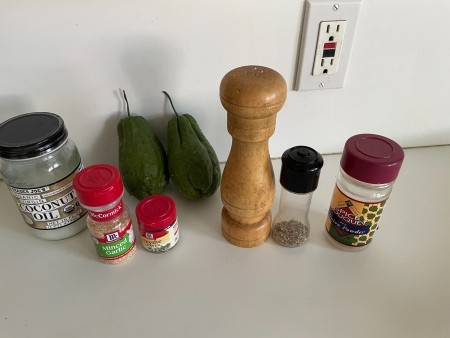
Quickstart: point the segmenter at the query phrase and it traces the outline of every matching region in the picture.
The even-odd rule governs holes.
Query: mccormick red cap
[[[343,170],[350,176],[360,181],[372,184],[380,184],[392,182],[396,179],[400,170],[404,157],[403,149],[395,141],[383,136],[372,134],[360,134],[350,137],[345,144],[343,153],[340,164]]]
[[[141,229],[149,232],[158,231],[166,228],[173,224],[176,219],[176,207],[174,201],[169,197],[165,195],[152,195],[141,200],[136,207],[136,217]]]
[[[123,183],[118,169],[112,165],[106,164],[99,164],[84,168],[80,172],[75,175],[73,182],[74,188],[77,194],[80,203],[88,207],[96,207],[106,205],[111,203],[122,197],[123,193]]]

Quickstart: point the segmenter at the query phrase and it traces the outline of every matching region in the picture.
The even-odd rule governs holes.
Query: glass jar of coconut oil
[[[86,212],[80,205],[72,184],[73,178],[82,168],[81,158],[75,144],[68,136],[68,132],[62,118],[56,114],[44,112],[37,112],[16,116],[0,124],[0,171],[19,210],[25,222],[36,236],[48,240],[57,240],[70,237],[82,231],[86,226],[84,217]]]

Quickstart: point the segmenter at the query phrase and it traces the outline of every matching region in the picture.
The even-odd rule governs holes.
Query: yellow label
[[[141,232],[141,238],[143,247],[147,250],[153,252],[164,252],[172,248],[177,243],[179,238],[179,234],[178,221],[176,220],[171,226],[163,230],[154,232]]]
[[[356,247],[367,245],[371,240],[377,228],[377,224],[381,216],[386,200],[375,203],[363,202],[352,199],[341,192],[337,186],[334,190],[326,222],[326,228],[328,232],[334,239],[343,244]]]

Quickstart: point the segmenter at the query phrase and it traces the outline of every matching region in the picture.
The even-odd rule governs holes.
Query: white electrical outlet
[[[343,41],[345,35],[346,21],[323,21],[320,23],[313,70],[312,75],[329,74],[334,74],[338,73],[340,57]]]
[[[341,88],[343,87],[357,21],[361,0],[338,0],[334,1],[322,0],[306,0],[301,36],[299,56],[298,61],[295,88],[297,90],[312,90],[316,89],[320,90],[332,88]]]

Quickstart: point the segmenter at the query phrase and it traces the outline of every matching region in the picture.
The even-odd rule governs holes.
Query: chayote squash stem
[[[179,115],[176,110],[173,104],[172,100],[170,96],[166,91],[162,91],[162,92],[168,99],[174,112],[177,117],[179,116]]]
[[[127,111],[128,116],[130,116],[130,112],[128,100],[124,89],[123,91],[122,89],[123,93],[124,99],[126,103]]]

